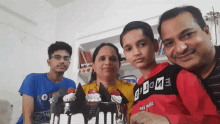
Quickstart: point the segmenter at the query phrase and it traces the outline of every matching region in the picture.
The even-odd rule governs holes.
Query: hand
[[[120,80],[123,82],[128,83],[128,81],[126,80]]]
[[[130,123],[131,124],[170,124],[168,120],[165,116],[153,114],[146,111],[141,111],[143,112],[140,112],[131,116]]]
[[[157,51],[156,56],[159,56],[159,52],[158,53]]]

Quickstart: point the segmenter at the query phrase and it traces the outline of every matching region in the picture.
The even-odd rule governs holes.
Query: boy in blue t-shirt
[[[58,41],[54,44],[51,44],[48,49],[48,52],[49,58],[47,62],[50,67],[50,72],[48,73],[33,73],[26,76],[19,91],[22,96],[22,114],[20,118],[17,123],[17,124],[21,124],[42,123],[49,123],[50,111],[50,103],[49,101],[52,96],[53,93],[58,91],[59,88],[63,86],[67,89],[72,88],[76,89],[75,82],[67,78],[63,77],[64,72],[67,70],[70,64],[70,60],[72,53],[72,47],[68,44],[64,42]]]

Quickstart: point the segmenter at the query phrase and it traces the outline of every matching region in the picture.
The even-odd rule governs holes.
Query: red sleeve
[[[190,117],[189,115],[166,115],[171,124],[185,124],[187,123],[192,124],[190,123],[198,124],[202,123],[203,124],[219,123],[220,124],[220,116],[216,107],[214,104],[198,79],[195,75],[185,70],[181,70],[177,77],[176,82],[177,88],[181,99],[183,103],[190,113]]]

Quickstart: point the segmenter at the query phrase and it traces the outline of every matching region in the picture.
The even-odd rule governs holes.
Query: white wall
[[[108,0],[110,1],[104,0],[76,0],[72,2],[59,8],[58,7],[56,35],[57,40],[63,40],[67,42],[73,44],[76,39],[95,34],[101,32],[113,29],[118,27],[123,26],[129,22],[135,20],[147,20],[153,17],[161,15],[165,10],[178,6],[185,5],[193,5],[197,7],[202,11],[203,15],[212,10],[212,5],[215,9],[215,11],[220,11],[220,9],[218,5],[219,1],[215,0],[203,1],[198,2],[197,0],[184,0],[180,1],[166,0]]]
[[[127,23],[134,20],[140,20],[149,21],[150,25],[155,25],[157,22],[156,18],[164,11],[173,7],[185,4],[189,4],[199,7],[204,14],[212,10],[211,6],[214,6],[215,10],[219,12],[220,10],[217,0],[202,1],[194,0],[184,0],[180,1],[166,0],[94,0],[76,0],[57,9],[53,7],[48,3],[43,0],[0,0],[0,7],[0,51],[1,55],[0,60],[0,78],[2,79],[0,85],[0,99],[9,100],[14,106],[11,124],[14,124],[20,115],[21,111],[21,98],[18,92],[22,82],[26,75],[33,72],[35,73],[48,72],[49,68],[46,63],[48,46],[53,42],[57,40],[65,41],[72,45],[74,52],[75,41],[91,36],[95,39],[99,39],[94,35],[106,32],[111,32],[111,30],[118,29],[116,33],[121,32],[122,27]],[[65,75],[69,78],[74,79],[73,67],[74,63],[72,62],[69,69]],[[75,55],[72,59],[79,57]],[[115,35],[115,32],[110,33]]]
[[[116,28],[124,25],[129,22],[133,20],[142,20],[150,18],[156,16],[160,15],[162,11],[174,6],[171,4],[167,4],[158,2],[143,0],[109,0],[111,1],[103,0],[77,0],[63,6],[58,9],[57,22],[57,28],[56,33],[57,39],[65,39],[66,42],[73,43],[77,39],[86,36],[98,33],[104,31]],[[153,10],[152,12],[152,8],[158,8]]]
[[[1,81],[0,86],[0,99],[7,100],[13,105],[13,111],[11,124],[15,124],[20,116],[22,110],[21,97],[18,92],[19,89],[23,81],[27,74],[32,73],[37,73],[48,72],[49,68],[47,65],[47,49],[51,42],[55,42],[55,33],[56,19],[57,9],[52,7],[51,5],[43,0],[5,0],[0,2],[0,16],[1,14],[0,23],[0,51],[1,55],[0,60],[0,77]]]

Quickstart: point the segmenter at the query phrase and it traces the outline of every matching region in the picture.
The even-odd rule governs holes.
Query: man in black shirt
[[[167,57],[171,63],[180,65],[182,67],[195,73],[202,82],[203,85],[206,90],[215,104],[218,110],[220,111],[220,46],[216,46],[214,47],[211,41],[211,35],[209,31],[209,27],[206,24],[199,9],[195,7],[191,6],[185,6],[183,7],[177,7],[167,11],[161,15],[159,22],[158,31],[162,39],[164,46],[165,53]]]

